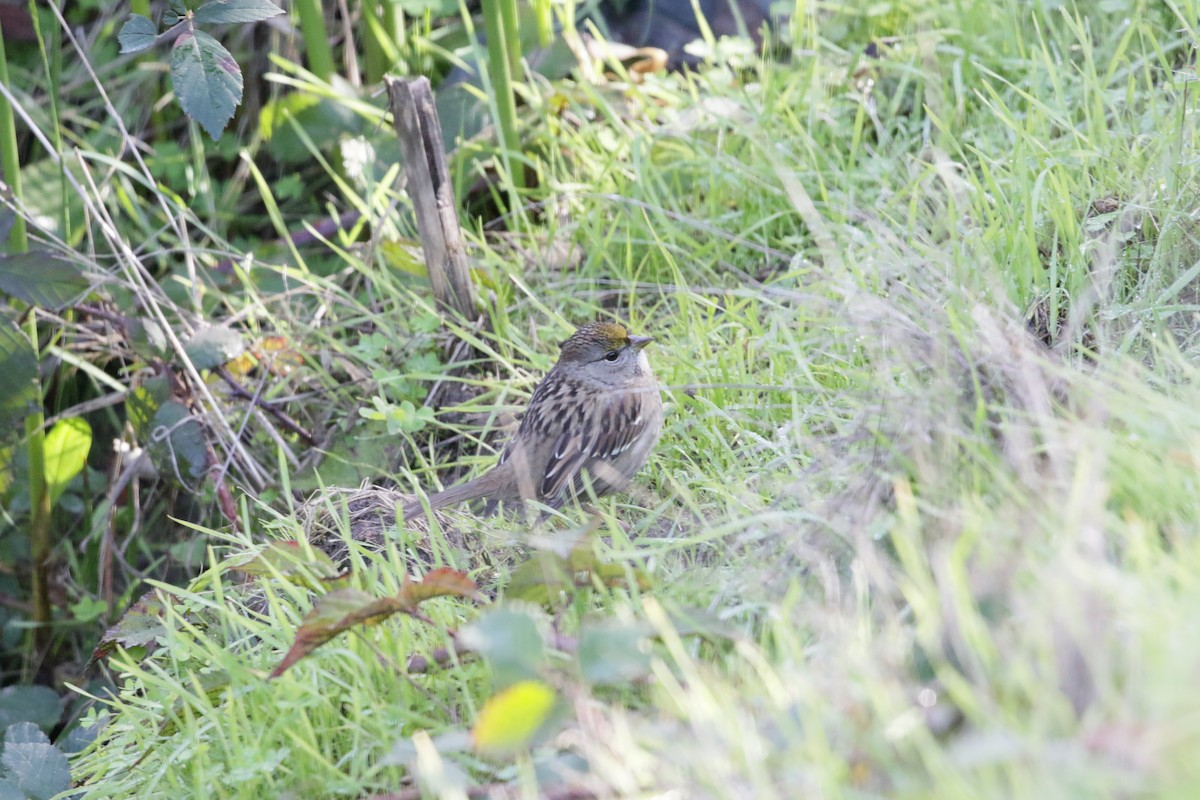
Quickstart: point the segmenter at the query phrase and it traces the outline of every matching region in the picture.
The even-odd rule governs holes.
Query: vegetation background
[[[0,6],[0,154],[4,177],[0,279],[0,798],[619,796],[1193,797],[1199,782],[1200,408],[1195,50],[1200,9],[1191,0],[805,2],[780,8],[767,35],[727,38],[701,22],[689,47],[618,48],[639,5],[290,2],[277,15],[253,0],[175,6],[135,0],[128,9],[96,2]],[[387,516],[397,493],[433,489],[484,467],[565,334],[595,316],[623,319],[657,339],[650,354],[669,408],[663,440],[631,493],[537,523],[450,515],[419,531]],[[431,296],[381,83],[386,73],[432,78],[480,306],[475,321],[440,312]]]

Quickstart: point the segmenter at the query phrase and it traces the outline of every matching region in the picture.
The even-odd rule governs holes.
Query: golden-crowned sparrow
[[[622,324],[600,321],[582,326],[561,345],[559,361],[536,387],[518,429],[503,450],[499,463],[484,475],[428,497],[431,510],[486,497],[485,513],[493,513],[499,504],[531,499],[556,508],[589,487],[597,496],[624,489],[649,455],[662,429],[663,409],[659,390],[643,350],[653,337],[631,335]],[[423,511],[416,501],[405,506],[404,514],[407,519]]]

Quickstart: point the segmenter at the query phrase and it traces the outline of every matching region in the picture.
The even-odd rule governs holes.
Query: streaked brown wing
[[[588,474],[598,491],[603,491],[610,482],[605,479],[604,470],[597,470],[601,465],[609,463],[631,447],[646,431],[649,420],[642,412],[641,396],[634,393],[615,395],[594,420],[598,423],[589,430],[581,429],[578,425],[569,427],[560,434],[547,465],[540,491],[547,503],[556,504],[562,501],[564,490],[579,491],[583,486],[583,475]]]

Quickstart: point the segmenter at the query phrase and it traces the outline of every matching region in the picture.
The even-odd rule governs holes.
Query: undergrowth
[[[1015,2],[892,3],[881,17],[839,8],[803,12],[791,21],[791,56],[595,85],[573,80],[528,87],[543,199],[506,233],[466,225],[488,325],[450,324],[487,362],[468,379],[446,374],[436,312],[413,265],[403,195],[383,168],[341,186],[335,209],[362,208],[372,238],[339,234],[311,247],[247,252],[208,229],[199,258],[216,277],[161,289],[138,281],[135,254],[111,235],[110,293],[168,309],[172,323],[218,319],[250,340],[285,339],[292,367],[253,375],[255,391],[316,437],[310,446],[221,393],[204,406],[239,499],[235,522],[197,514],[192,534],[209,544],[205,571],[184,588],[163,584],[153,652],[118,648],[108,657],[118,694],[97,698],[86,719],[100,735],[73,766],[87,797],[352,797],[417,788],[434,797],[498,788],[527,797],[573,788],[598,796],[769,797],[875,795],[966,797],[1188,795],[1196,780],[1198,643],[1188,633],[1200,607],[1196,274],[1193,48],[1196,7],[1132,2],[1101,9]],[[350,545],[348,589],[381,598],[447,568],[471,577],[480,594],[442,599],[336,637],[268,681],[294,641],[324,576],[269,567],[248,587],[231,563],[275,541],[299,539],[297,496],[388,480],[404,491],[431,490],[492,462],[499,436],[575,324],[613,315],[657,339],[648,352],[669,407],[662,441],[629,494],[602,503],[591,521],[577,509],[545,521],[451,519],[426,534],[390,533],[381,553]],[[479,721],[500,690],[533,680],[554,694],[543,734],[517,753],[483,753]],[[152,195],[155,182],[125,165],[85,185],[85,204],[97,218],[127,213],[98,187],[119,184]],[[587,580],[557,582],[527,565],[549,552]],[[431,418],[413,416],[435,382],[457,386]],[[272,208],[271,183],[246,164],[264,208]]]

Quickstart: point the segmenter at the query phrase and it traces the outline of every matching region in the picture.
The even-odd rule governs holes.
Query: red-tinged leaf
[[[217,481],[217,495],[220,508],[224,517],[232,524],[236,524],[238,520],[238,515],[235,501],[228,485],[223,479]]]
[[[429,599],[444,596],[457,596],[469,598],[479,598],[479,593],[475,584],[465,573],[449,568],[441,568],[428,573],[420,582],[410,582],[406,584],[396,598],[400,602],[410,609]]]
[[[295,368],[304,365],[306,360],[304,354],[293,346],[288,338],[281,336],[269,336],[263,338],[258,345],[260,351],[259,358],[268,362],[271,372],[276,375],[287,375]]]
[[[274,335],[262,338],[252,347],[226,364],[226,369],[235,376],[242,377],[246,376],[259,367],[264,367],[276,376],[285,376],[306,362],[303,353],[293,348],[287,337]]]
[[[188,30],[178,37],[172,48],[170,73],[173,87],[184,112],[206,130],[214,140],[218,139],[240,103],[243,95],[243,78],[239,67],[231,54],[212,36],[201,30]]]
[[[406,610],[394,597],[376,598],[358,589],[340,589],[328,593],[319,598],[298,629],[295,641],[281,662],[270,674],[271,679],[277,677],[303,658],[341,633],[356,625],[375,624],[398,612]]]
[[[117,623],[106,631],[97,644],[92,655],[93,662],[106,657],[118,646],[128,648],[152,644],[161,635],[167,633],[162,621],[165,606],[158,592],[152,591],[145,594],[127,610]]]
[[[294,540],[272,542],[260,552],[241,557],[228,566],[233,571],[256,577],[272,577],[278,574],[290,582],[300,585],[312,585],[308,575],[321,579],[336,577],[338,569],[330,557],[322,551],[307,547]]]

